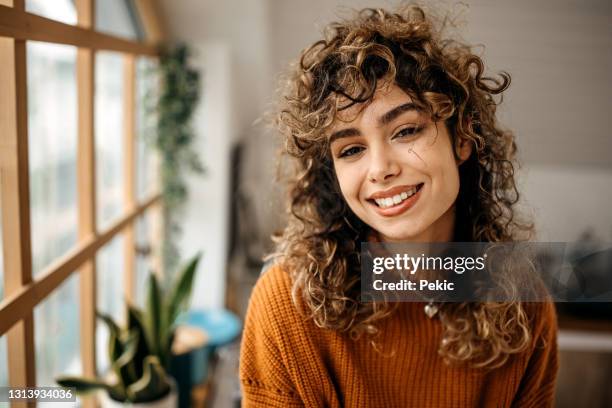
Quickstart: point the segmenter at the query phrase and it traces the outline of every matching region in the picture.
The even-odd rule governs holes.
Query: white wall
[[[533,215],[538,233],[537,240],[542,241],[577,241],[582,233],[589,232],[593,237],[612,244],[612,168],[594,166],[531,164],[520,172],[519,189],[525,197],[524,204]]]
[[[489,2],[471,0],[472,5],[466,14],[467,22],[466,38],[473,43],[485,43],[484,58],[494,72],[502,69],[512,73],[512,84],[506,95],[500,112],[502,121],[517,134],[521,157],[528,163],[557,165],[612,166],[612,145],[610,111],[612,104],[612,51],[612,2],[595,0],[499,1]]]
[[[195,146],[206,169],[205,176],[199,175],[190,177],[188,182],[189,196],[184,217],[182,239],[179,246],[182,256],[186,258],[199,251],[204,251],[197,275],[192,298],[192,307],[220,307],[224,305],[225,275],[227,246],[229,181],[229,158],[232,136],[234,132],[231,113],[232,106],[230,69],[231,61],[229,46],[219,43],[204,43],[193,46],[194,53],[193,64],[202,74],[201,88],[202,100],[195,114],[193,125],[198,135]]]
[[[162,0],[161,5],[173,39],[189,42],[193,47],[194,52],[193,62],[200,70],[202,77],[202,102],[195,115],[194,128],[198,139],[196,145],[207,171],[204,176],[192,177],[189,181],[190,197],[187,205],[183,227],[183,237],[179,247],[184,258],[201,249],[205,254],[199,268],[192,303],[194,307],[222,307],[225,302],[225,281],[227,261],[230,207],[229,196],[230,149],[238,138],[248,135],[250,127],[264,109],[266,99],[272,88],[271,76],[268,72],[267,9],[265,0],[226,0],[222,1]]]

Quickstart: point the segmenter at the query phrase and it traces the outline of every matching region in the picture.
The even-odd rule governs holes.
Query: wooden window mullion
[[[95,239],[90,239],[78,246],[49,266],[40,273],[41,278],[22,288],[0,302],[0,335],[4,334],[9,328],[22,318],[39,303],[64,282],[72,273],[80,268],[91,258],[95,255],[97,251],[109,242],[146,211],[160,202],[162,196],[158,194],[151,197],[135,208],[133,212],[125,215],[106,230],[99,232]]]
[[[18,9],[4,6],[0,2],[0,36],[9,37],[21,40],[30,40],[55,43],[120,52],[156,56],[159,50],[153,45],[129,40],[106,34],[82,27],[64,23],[23,11]]]
[[[123,136],[124,144],[123,148],[124,154],[123,158],[124,162],[124,205],[127,212],[133,211],[136,205],[135,183],[136,185],[135,144],[136,121],[135,114],[135,94],[136,80],[135,59],[133,55],[126,54],[124,57],[124,93],[123,97],[124,107],[124,129]],[[124,235],[124,287],[126,299],[131,302],[134,298],[135,245],[135,223],[131,223],[125,230]]]
[[[6,296],[10,297],[32,283],[32,263],[30,227],[29,178],[27,116],[27,77],[26,46],[25,41],[6,38],[0,38],[0,79],[0,144],[0,183],[2,202],[2,216],[4,265]],[[12,327],[7,333],[9,385],[15,387],[36,386],[33,312],[31,308]],[[23,0],[1,2],[6,6],[12,6],[17,12],[25,9]],[[27,403],[17,403],[14,407],[26,407]]]
[[[153,45],[159,45],[166,36],[166,29],[160,16],[161,14],[158,3],[156,1],[146,0],[135,0],[136,8],[145,29],[146,42]]]
[[[95,52],[90,48],[79,48],[77,55],[78,124],[77,182],[78,186],[78,221],[79,241],[83,243],[97,237],[96,222],[96,190],[94,117]],[[96,318],[95,314],[97,299],[95,253],[85,261],[80,270],[80,335],[82,370],[84,375],[90,378],[96,376]],[[81,27],[92,30],[94,21],[94,0],[77,0],[75,4],[77,11],[77,24]],[[83,403],[86,408],[94,408],[96,404],[93,397],[83,398]]]

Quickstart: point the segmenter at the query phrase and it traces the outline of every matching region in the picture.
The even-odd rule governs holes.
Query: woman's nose
[[[369,182],[383,182],[400,174],[401,168],[398,162],[383,148],[371,149],[370,164],[368,175]]]

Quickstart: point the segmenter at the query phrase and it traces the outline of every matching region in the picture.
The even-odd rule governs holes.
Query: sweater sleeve
[[[529,359],[526,370],[521,380],[519,389],[512,406],[521,407],[552,407],[554,403],[556,379],[559,365],[558,359],[557,336],[557,319],[554,305],[551,301],[539,304],[537,308],[533,350]]]
[[[241,346],[241,350],[239,374],[242,391],[242,407],[299,407],[303,405],[295,390],[287,369],[284,364],[277,340],[282,336],[281,330],[284,305],[279,300],[278,285],[283,283],[278,281],[273,276],[277,271],[269,270],[259,279],[252,292],[247,311]]]

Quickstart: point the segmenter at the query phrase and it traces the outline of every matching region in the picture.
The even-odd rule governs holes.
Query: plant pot
[[[176,384],[172,378],[168,378],[171,386],[170,392],[164,397],[158,400],[149,402],[136,403],[116,401],[109,396],[107,392],[101,392],[99,398],[101,408],[124,408],[128,407],[139,408],[176,408],[178,405],[178,393]]]
[[[204,331],[196,327],[185,325],[179,325],[176,329],[172,351],[169,373],[176,381],[178,385],[178,400],[180,408],[187,408],[191,406],[191,394],[193,386],[204,381],[207,370],[209,351],[210,347],[207,347],[208,336]]]

